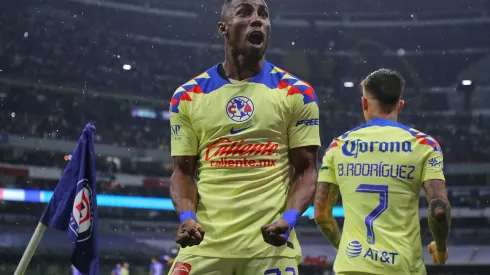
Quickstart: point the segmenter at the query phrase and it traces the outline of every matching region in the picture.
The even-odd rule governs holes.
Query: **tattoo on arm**
[[[332,244],[338,250],[341,238],[341,234],[337,222],[332,214],[332,210],[336,203],[338,199],[339,193],[339,187],[331,183],[325,183],[319,182],[317,188],[314,205],[315,209],[315,221],[322,233]]]
[[[446,182],[442,180],[428,180],[424,182],[424,187],[429,203],[429,219],[428,217],[429,226],[436,244],[437,250],[441,252],[446,251],[448,238],[451,225],[451,207],[447,197]]]

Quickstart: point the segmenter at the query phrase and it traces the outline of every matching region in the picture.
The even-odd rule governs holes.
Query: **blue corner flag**
[[[54,191],[54,193],[42,217],[40,222],[48,227],[55,228],[62,231],[68,231],[68,237],[74,244],[74,250],[72,256],[72,263],[82,274],[99,275],[98,244],[97,228],[98,222],[96,195],[96,180],[94,142],[94,136],[95,128],[90,122],[84,129],[82,134],[69,162],[62,175]]]

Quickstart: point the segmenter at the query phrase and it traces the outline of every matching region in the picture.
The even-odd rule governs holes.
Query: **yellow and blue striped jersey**
[[[424,133],[396,122],[379,118],[375,118],[333,140],[325,154],[319,176],[319,182],[333,183],[339,186],[345,213],[345,218],[341,241],[334,267],[335,272],[362,272],[376,274],[426,274],[423,258],[418,210],[420,189],[423,182],[430,179],[444,180],[443,169],[443,154],[437,141]]]
[[[176,90],[172,98],[171,107],[171,156],[197,155],[199,160],[198,173],[198,191],[200,200],[196,214],[198,221],[206,232],[204,239],[200,245],[181,249],[179,253],[211,257],[228,258],[244,258],[277,256],[296,257],[302,254],[294,230],[289,237],[290,245],[281,247],[274,247],[264,242],[260,230],[261,226],[272,223],[280,217],[286,206],[287,195],[291,181],[290,164],[288,155],[289,149],[312,145],[320,145],[319,128],[319,112],[316,94],[309,84],[265,61],[263,68],[259,74],[249,80],[241,81],[230,80],[224,76],[221,65],[216,66],[191,80]]]

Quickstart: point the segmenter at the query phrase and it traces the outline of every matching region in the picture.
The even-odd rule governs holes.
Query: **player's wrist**
[[[193,211],[189,210],[185,210],[187,211],[182,211],[180,214],[180,222],[183,223],[184,223],[185,220],[192,219],[196,222],[197,222],[197,218]]]
[[[291,209],[285,211],[282,216],[281,219],[286,220],[289,225],[289,229],[292,230],[295,225],[301,214],[298,210],[291,210]]]
[[[436,251],[438,252],[442,252],[440,253],[444,252],[447,252],[447,247],[446,245],[442,246],[440,246],[436,244]]]

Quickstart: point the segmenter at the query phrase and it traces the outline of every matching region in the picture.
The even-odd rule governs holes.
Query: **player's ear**
[[[405,101],[403,100],[399,100],[398,107],[397,106],[397,111],[399,114],[402,110],[405,104]]]
[[[366,99],[363,95],[361,98],[361,100],[363,111],[367,111],[368,110],[368,106],[367,97]]]
[[[218,24],[218,33],[223,36],[226,36],[227,32],[227,28],[225,24],[226,23],[220,22]]]

